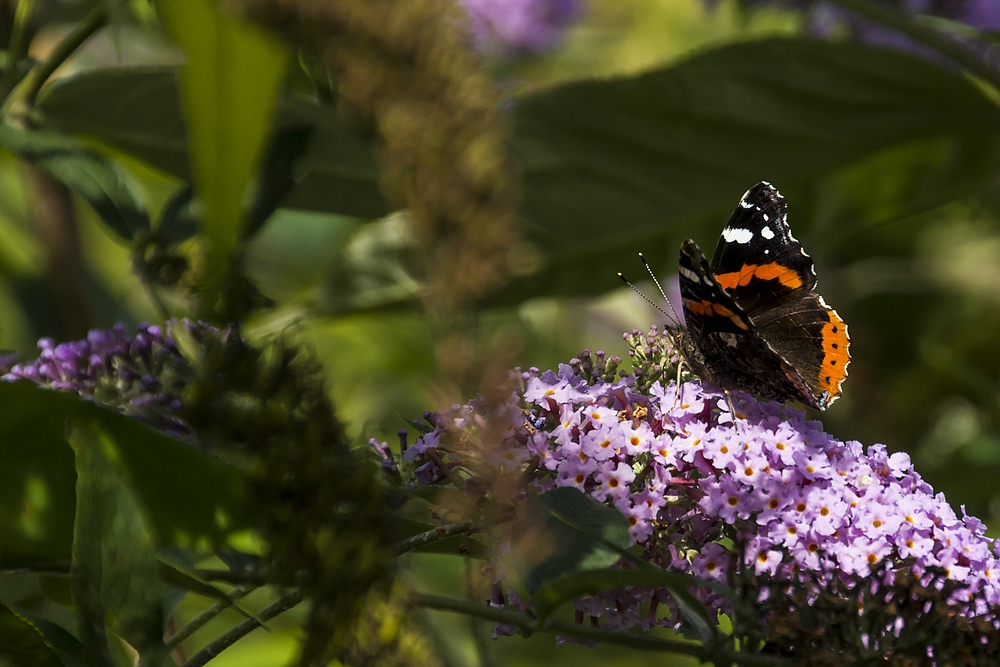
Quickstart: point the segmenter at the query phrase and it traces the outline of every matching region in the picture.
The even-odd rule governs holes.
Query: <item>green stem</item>
[[[471,521],[465,521],[446,525],[434,529],[411,537],[403,540],[395,544],[391,549],[392,555],[399,555],[413,550],[421,546],[445,539],[454,535],[472,531],[475,524]]]
[[[713,650],[704,646],[680,641],[640,635],[635,635],[566,623],[552,618],[541,624],[528,615],[471,601],[426,594],[416,594],[413,598],[415,604],[422,607],[465,614],[498,623],[511,624],[526,634],[539,633],[560,634],[584,640],[624,646],[641,650],[672,653],[691,656],[703,662],[711,661],[717,664],[736,664],[748,667],[777,667],[791,664],[786,660],[776,657],[721,650]]]
[[[256,614],[255,618],[245,620],[223,635],[209,644],[187,661],[182,667],[202,667],[240,639],[262,625],[265,622],[298,605],[304,598],[302,591],[296,591],[281,598]]]
[[[835,4],[906,35],[918,43],[930,48],[953,61],[972,74],[987,82],[1000,91],[1000,71],[990,66],[980,54],[959,40],[939,30],[924,24],[902,11],[867,0],[830,0]]]
[[[38,94],[42,87],[55,71],[62,64],[90,37],[106,23],[107,13],[105,3],[101,3],[71,30],[71,31],[49,54],[45,59],[30,70],[24,79],[10,95],[4,106],[8,107],[12,104],[23,105],[24,110],[34,106]],[[5,76],[5,81],[12,70],[9,66]],[[20,1],[18,8],[24,4],[25,0]]]
[[[234,589],[223,599],[201,613],[176,632],[166,643],[167,650],[172,650],[188,638],[223,611],[233,605],[235,601],[241,598],[256,589],[259,585],[253,584],[244,584]]]
[[[5,99],[10,93],[14,86],[18,67],[26,49],[25,38],[26,28],[32,9],[32,0],[18,0],[13,23],[7,54],[3,78],[0,82],[0,99]]]

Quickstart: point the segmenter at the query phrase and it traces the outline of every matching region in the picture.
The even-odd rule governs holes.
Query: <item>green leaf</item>
[[[935,138],[979,150],[973,162],[939,161],[943,169],[967,170],[960,177],[936,172],[919,185],[925,208],[973,191],[1000,169],[1000,113],[971,81],[936,64],[894,50],[805,39],[770,39],[707,50],[675,65],[635,77],[573,83],[524,98],[513,113],[513,142],[522,160],[525,182],[525,231],[541,255],[544,271],[511,286],[503,298],[511,302],[543,291],[549,294],[587,293],[618,287],[616,271],[635,265],[635,251],[644,251],[654,267],[676,266],[676,250],[682,238],[694,236],[711,245],[742,193],[759,180],[769,180],[783,191],[804,190],[843,169],[881,151],[922,138]],[[905,208],[907,190],[898,188],[879,192],[881,208]],[[794,207],[797,234],[807,218],[808,207]]]
[[[75,495],[76,475],[73,453],[65,440],[65,423],[69,416],[82,415],[98,423],[114,437],[115,456],[149,518],[149,527],[158,546],[174,544],[197,550],[226,545],[233,534],[248,530],[254,523],[246,513],[243,493],[244,477],[242,471],[128,417],[81,400],[73,394],[43,389],[25,381],[13,383],[0,382],[0,453],[6,465],[0,466],[0,535],[4,535],[0,563],[4,568],[66,564],[70,558],[76,502]]]
[[[65,419],[79,401],[73,396],[57,392],[46,392],[27,382],[10,383],[0,382],[0,458],[4,463],[0,467],[0,534],[3,542],[0,563],[5,568],[67,564],[69,560],[75,511],[75,490],[76,478],[73,454],[64,437]]]
[[[96,138],[184,180],[191,178],[184,123],[179,99],[177,75],[173,68],[138,68],[94,70],[60,78],[43,89],[37,101],[42,125],[53,130]],[[308,147],[295,168],[296,183],[281,205],[285,207],[331,212],[363,218],[381,217],[391,210],[379,190],[379,173],[369,144],[361,132],[344,120],[333,102],[321,104],[299,98],[285,98],[279,102],[273,133],[277,136],[296,128],[313,128]]]
[[[257,27],[224,15],[216,2],[209,0],[162,0],[157,3],[160,18],[168,34],[185,51],[186,64],[181,71],[181,87],[195,189],[204,206],[203,232],[208,243],[208,287],[210,291],[219,290],[229,267],[229,256],[239,237],[243,218],[243,199],[271,130],[278,92],[290,54],[289,48]]]
[[[109,622],[116,632],[138,652],[141,664],[158,665],[173,664],[163,641],[165,587],[158,575],[159,567],[151,535],[141,508],[115,460],[117,447],[113,437],[103,429],[98,420],[79,417],[72,420],[68,438],[76,454],[77,472],[77,513],[74,534],[72,575],[75,601],[77,605],[81,637],[93,662],[99,665],[111,665],[106,626]]]
[[[569,575],[539,589],[532,598],[532,603],[542,622],[563,604],[579,597],[599,591],[633,586],[662,588],[669,592],[676,602],[685,622],[693,631],[694,636],[702,642],[709,643],[719,638],[718,630],[704,606],[687,588],[702,585],[696,578],[683,574],[654,569],[590,570]]]
[[[250,529],[255,523],[248,514],[244,495],[245,475],[239,469],[117,412],[81,402],[80,413],[96,420],[112,438],[116,457],[138,500],[148,515],[149,527],[158,545],[178,545],[189,549],[202,550],[227,544],[230,534]]]
[[[527,499],[518,509],[518,517],[512,527],[512,553],[516,570],[527,589],[536,592],[542,585],[575,572],[607,568],[620,560],[623,550],[631,543],[627,521],[621,513],[572,487],[561,487]]]
[[[10,661],[14,665],[36,667],[87,667],[85,651],[78,641],[66,631],[53,623],[13,606],[0,605],[0,657]]]
[[[219,601],[227,599],[227,594],[209,583],[183,571],[160,559],[159,564],[160,576],[163,581],[185,591],[189,591],[214,600]],[[230,602],[231,607],[246,618],[255,618],[235,602]]]
[[[50,174],[88,202],[110,230],[125,240],[132,240],[141,232],[150,229],[150,219],[128,175],[114,163],[83,147],[77,140],[56,133],[21,130],[5,123],[0,123],[0,144]]]
[[[192,179],[183,114],[180,105],[178,73],[175,68],[162,66],[90,70],[56,79],[42,89],[36,101],[42,127],[67,134],[81,135],[97,139],[143,160],[155,167],[186,181]]]
[[[196,212],[197,205],[195,201],[193,188],[189,184],[185,184],[175,192],[163,207],[156,229],[157,236],[164,242],[175,244],[186,240],[194,236],[198,230],[199,221]]]
[[[260,229],[296,184],[295,170],[296,164],[305,152],[313,129],[309,124],[282,128],[275,132],[262,163],[256,186],[254,199],[247,216],[244,232],[245,236],[251,237]]]

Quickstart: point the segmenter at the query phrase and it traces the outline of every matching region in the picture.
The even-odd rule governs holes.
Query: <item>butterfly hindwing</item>
[[[825,408],[840,396],[842,383],[846,377],[849,361],[849,341],[846,325],[836,312],[818,294],[810,292],[803,297],[766,311],[767,321],[757,323],[762,338],[784,359],[792,365],[802,377],[819,407]]]

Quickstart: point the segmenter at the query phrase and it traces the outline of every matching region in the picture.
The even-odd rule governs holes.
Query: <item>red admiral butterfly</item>
[[[787,222],[785,198],[768,182],[760,182],[743,196],[723,231],[710,265],[694,241],[683,241],[680,252],[679,279],[684,314],[690,339],[687,343],[689,362],[696,374],[724,389],[745,391],[759,397],[781,401],[795,400],[823,411],[839,397],[849,362],[849,340],[845,323],[814,290],[818,280],[811,259],[791,233]]]

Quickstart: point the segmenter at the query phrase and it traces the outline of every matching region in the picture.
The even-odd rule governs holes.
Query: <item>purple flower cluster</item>
[[[567,28],[581,16],[582,10],[581,0],[461,0],[469,18],[471,36],[476,49],[482,51],[496,51],[525,54],[542,52],[553,48]]]
[[[824,432],[820,422],[806,420],[804,411],[734,393],[731,402],[720,392],[697,381],[654,383],[646,390],[639,389],[633,375],[613,381],[584,372],[578,359],[553,371],[520,372],[521,388],[487,417],[502,420],[487,454],[491,463],[528,473],[540,491],[570,485],[618,509],[628,520],[632,540],[643,548],[645,558],[660,567],[731,585],[738,573],[777,583],[801,580],[804,572],[821,589],[825,584],[879,577],[888,584],[903,571],[930,585],[939,575],[958,584],[948,602],[959,615],[986,618],[994,628],[1000,624],[992,615],[1000,602],[997,545],[985,536],[985,527],[978,519],[956,511],[919,476],[905,453],[889,454],[884,446],[841,441]],[[434,481],[443,476],[442,465],[454,470],[469,456],[464,432],[484,422],[475,402],[436,416],[437,427],[404,452],[422,483]],[[629,590],[578,599],[576,608],[611,628],[677,626],[679,616],[669,596],[654,590]],[[701,599],[716,608],[729,611],[726,601],[706,590]],[[648,342],[651,338],[632,331],[625,339]],[[660,339],[663,351],[670,347],[667,339]]]
[[[165,328],[140,323],[134,336],[127,335],[124,325],[118,324],[108,331],[91,330],[85,340],[56,344],[50,337],[38,340],[39,355],[35,360],[21,364],[12,359],[0,360],[0,379],[7,381],[28,380],[42,386],[78,393],[97,402],[150,422],[159,427],[174,433],[186,433],[187,429],[179,417],[184,382],[180,370],[186,365],[174,339],[178,327],[189,335],[210,326],[183,320],[168,322]]]

